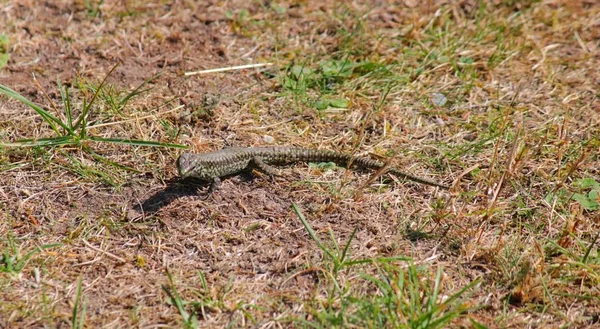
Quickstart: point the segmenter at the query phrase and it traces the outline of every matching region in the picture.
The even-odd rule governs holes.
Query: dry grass
[[[450,193],[405,182],[384,185],[378,180],[363,190],[368,175],[320,165],[300,165],[287,169],[288,176],[274,179],[237,177],[226,180],[218,193],[203,201],[192,187],[177,181],[174,165],[178,149],[83,141],[60,147],[0,147],[0,327],[8,327],[302,327],[436,327],[435,320],[447,316],[451,327],[587,327],[600,325],[600,255],[598,250],[600,169],[600,70],[600,7],[593,2],[549,1],[460,1],[348,2],[327,6],[315,1],[271,2],[230,1],[211,4],[128,1],[67,1],[39,4],[34,1],[0,2],[0,32],[8,37],[9,64],[0,69],[0,81],[65,120],[56,79],[71,87],[73,108],[80,109],[116,62],[121,62],[95,104],[89,133],[95,136],[185,144],[198,153],[228,146],[297,145],[394,158],[391,163],[418,175],[455,183]],[[35,111],[5,97],[0,98],[0,140],[5,144],[24,138],[48,138],[55,134]],[[275,63],[273,67],[185,77],[183,72],[264,62]],[[150,89],[119,106],[124,95],[159,72]],[[304,225],[292,204],[307,218]]]

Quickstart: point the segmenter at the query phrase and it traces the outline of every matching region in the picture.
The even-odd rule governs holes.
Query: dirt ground
[[[334,150],[385,159],[408,172],[454,185],[449,191],[398,180],[376,179],[364,188],[372,173],[303,163],[283,168],[283,177],[245,174],[225,179],[220,189],[205,200],[206,185],[179,181],[174,163],[182,149],[93,142],[57,147],[0,147],[0,248],[5,249],[0,274],[0,328],[77,327],[73,314],[85,300],[84,328],[183,327],[186,312],[196,314],[199,327],[377,327],[372,322],[334,321],[322,314],[351,314],[356,305],[343,310],[344,297],[380,296],[382,292],[359,281],[367,274],[383,273],[384,265],[351,267],[333,275],[325,256],[291,206],[296,203],[321,241],[329,241],[331,231],[342,247],[357,228],[349,249],[354,260],[404,256],[421,266],[423,281],[442,271],[441,301],[474,282],[461,299],[467,311],[459,312],[448,326],[460,328],[600,328],[600,257],[595,238],[600,230],[600,213],[594,206],[594,185],[581,186],[581,179],[600,183],[600,6],[589,0],[571,4],[567,1],[350,1],[324,5],[319,1],[21,1],[0,1],[0,34],[8,36],[9,63],[0,69],[0,82],[52,112],[53,101],[64,120],[57,79],[72,89],[74,103],[79,105],[118,62],[91,122],[90,134],[107,138],[138,139],[185,145],[197,153],[233,146],[288,145]],[[8,144],[23,138],[45,138],[55,134],[35,111],[2,95],[0,99],[0,142]],[[341,61],[363,63],[347,75],[303,81],[294,70],[325,68]],[[20,270],[7,270],[8,254],[21,258],[40,246],[59,244],[35,253]],[[121,108],[110,102],[158,74],[143,88],[150,87]],[[272,66],[186,76],[186,72],[260,63]],[[332,281],[346,288],[340,296],[332,298]],[[173,292],[187,302],[181,311],[173,302]],[[100,162],[94,154],[132,170]],[[343,104],[318,105],[333,99]],[[399,323],[385,322],[387,327],[402,327]]]

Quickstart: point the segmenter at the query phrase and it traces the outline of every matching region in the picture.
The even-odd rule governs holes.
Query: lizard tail
[[[428,185],[442,188],[448,190],[449,186],[438,183],[432,180],[426,179],[419,177],[415,176],[392,167],[387,169],[387,173],[388,172],[400,178]],[[365,168],[378,169],[382,168],[385,164],[380,161],[368,158],[362,157],[355,157],[347,156],[345,160],[345,166],[351,165]]]

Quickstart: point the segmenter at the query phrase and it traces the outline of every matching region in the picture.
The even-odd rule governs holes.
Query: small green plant
[[[4,241],[4,245],[2,254],[0,256],[0,272],[17,274],[21,272],[30,259],[35,255],[39,253],[44,250],[56,247],[61,246],[61,244],[49,244],[40,246],[22,256],[21,256],[15,241],[14,237],[9,233]]]
[[[418,329],[446,328],[451,321],[472,309],[468,302],[462,301],[463,294],[478,284],[477,279],[450,296],[442,297],[441,292],[443,272],[439,266],[434,279],[427,273],[410,262],[407,269],[389,264],[385,264],[380,268],[378,277],[365,274],[360,275],[364,279],[377,287],[378,294],[359,302],[356,321],[360,323],[377,323],[376,327],[386,327]]]
[[[167,274],[169,281],[169,286],[163,285],[163,289],[169,298],[170,304],[175,306],[182,318],[186,328],[197,328],[201,320],[208,318],[208,314],[217,310],[228,310],[234,312],[239,312],[244,318],[244,322],[249,320],[255,323],[254,314],[248,310],[256,309],[257,305],[245,303],[244,301],[237,301],[234,307],[226,306],[224,299],[227,294],[233,290],[233,281],[231,277],[229,282],[219,290],[216,298],[211,294],[212,289],[208,284],[205,276],[203,272],[199,272],[198,277],[200,281],[200,289],[190,288],[188,291],[199,299],[186,301],[180,296],[174,284],[172,276],[168,270]],[[229,323],[229,327],[235,327],[236,320],[232,318]]]
[[[93,114],[93,105],[104,86],[108,77],[117,68],[117,63],[109,72],[98,87],[94,91],[90,99],[84,98],[82,108],[78,111],[73,108],[68,86],[63,86],[59,79],[57,82],[63,106],[64,114],[66,121],[61,120],[56,116],[23,96],[17,92],[4,85],[0,85],[0,93],[24,103],[38,113],[56,135],[55,137],[45,138],[35,138],[18,140],[12,143],[6,143],[0,144],[0,146],[10,146],[27,147],[42,146],[46,147],[70,145],[71,146],[84,146],[85,142],[89,141],[115,143],[143,146],[166,147],[187,148],[183,145],[166,143],[152,141],[121,138],[104,138],[90,134],[89,130],[95,126],[90,125]],[[55,104],[50,101],[51,106],[57,114],[59,111]],[[140,88],[136,88],[132,94],[136,92]],[[74,114],[79,111],[78,117]],[[128,101],[131,97],[124,98]]]
[[[147,140],[142,140],[126,138],[107,138],[99,136],[96,132],[101,127],[119,124],[119,122],[111,122],[111,117],[120,116],[121,110],[135,97],[148,90],[145,85],[156,77],[149,78],[132,91],[128,93],[119,92],[113,87],[105,89],[107,79],[116,68],[118,64],[111,69],[98,86],[93,86],[78,78],[73,85],[77,98],[72,97],[70,85],[63,85],[59,79],[57,82],[61,106],[57,106],[47,93],[43,93],[50,105],[50,109],[46,109],[6,86],[0,84],[0,93],[19,101],[32,109],[41,117],[45,124],[45,134],[52,137],[26,138],[6,143],[0,142],[0,148],[32,148],[36,159],[49,162],[53,159],[52,164],[91,181],[96,181],[116,187],[128,181],[124,171],[133,172],[140,172],[134,168],[118,163],[95,151],[93,147],[95,143],[108,143],[135,146],[187,148],[183,145]],[[167,132],[172,139],[177,138],[177,132],[172,129]],[[62,157],[58,158],[48,155],[57,153],[56,148]],[[91,163],[81,161],[82,156],[91,159]],[[112,115],[106,116],[106,110],[112,111]],[[6,170],[0,165],[0,171]]]
[[[305,65],[291,65],[280,77],[280,81],[284,89],[295,95],[296,99],[309,105],[319,110],[323,110],[330,107],[335,108],[347,108],[350,103],[346,98],[335,96],[338,87],[346,81],[350,81],[354,78],[372,74],[385,68],[378,64],[373,62],[365,62],[353,63],[347,60],[332,60],[320,62],[317,68],[314,69]]]
[[[600,209],[600,183],[590,178],[586,178],[577,182],[577,184],[581,192],[582,193],[573,193],[572,199],[578,202],[584,209],[592,211]]]
[[[99,92],[98,97],[102,99],[110,111],[112,111],[114,114],[123,115],[122,111],[132,99],[153,89],[151,87],[145,88],[147,84],[157,79],[161,75],[160,73],[148,78],[130,92],[125,92],[111,84],[107,84],[103,87],[102,85],[98,86],[87,84],[84,86],[90,89],[94,94],[98,90]]]
[[[169,282],[169,286],[163,285],[162,288],[169,298],[171,304],[175,306],[183,319],[184,324],[185,328],[198,328],[199,324],[196,313],[194,312],[190,314],[186,309],[187,302],[182,299],[177,290],[174,284],[172,274],[167,270],[167,275]]]
[[[374,258],[358,260],[349,260],[349,247],[358,229],[354,230],[345,246],[342,250],[330,230],[331,246],[326,246],[317,236],[297,206],[293,204],[292,206],[311,238],[323,252],[327,260],[331,263],[326,274],[332,284],[328,291],[327,301],[324,306],[320,303],[308,310],[315,316],[313,321],[299,320],[304,326],[317,327],[400,328],[414,329],[427,328],[445,328],[452,320],[465,314],[471,307],[462,296],[480,282],[476,280],[446,298],[441,295],[443,272],[440,266],[433,281],[426,269],[415,266],[409,258],[403,256]],[[360,282],[353,281],[343,286],[338,276],[342,270],[360,264],[376,266],[379,276],[374,276],[363,272],[359,274]],[[365,294],[364,288],[370,285],[377,289],[376,293]],[[408,261],[407,267],[395,265],[396,261]]]
[[[328,260],[332,263],[332,271],[335,278],[341,269],[361,264],[377,262],[405,261],[410,259],[403,256],[371,258],[365,259],[358,259],[350,260],[348,254],[350,245],[358,229],[358,227],[354,229],[343,249],[342,250],[333,233],[330,229],[329,232],[331,241],[328,246],[320,240],[296,204],[292,204],[292,208],[299,218],[311,238],[323,252]]]
[[[200,298],[200,301],[196,301],[191,303],[196,311],[205,319],[207,311],[225,307],[222,299],[213,299],[210,294],[210,290],[204,273],[199,271],[198,276],[200,280],[202,291],[197,290],[191,291]],[[231,286],[232,285],[228,285],[226,291],[226,292],[230,290]]]
[[[551,204],[554,197],[563,202],[567,202],[570,200],[574,200],[584,209],[588,211],[595,211],[600,210],[600,183],[591,178],[585,178],[575,182],[574,187],[578,192],[570,192],[566,189],[562,188],[555,192],[548,193],[545,198],[547,203]]]

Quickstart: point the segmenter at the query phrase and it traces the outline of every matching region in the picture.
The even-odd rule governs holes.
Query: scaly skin
[[[358,168],[379,169],[385,166],[383,162],[363,157],[354,157],[350,155],[326,150],[307,149],[291,147],[252,147],[250,148],[228,148],[212,152],[199,154],[183,153],[176,162],[181,178],[192,177],[213,183],[214,188],[220,183],[220,177],[237,174],[249,168],[256,168],[270,175],[276,175],[277,170],[269,165],[274,164],[286,164],[298,162],[333,162],[341,166],[348,167],[348,163]],[[387,172],[404,179],[445,189],[450,187],[433,181],[408,174],[394,168],[389,168]]]

